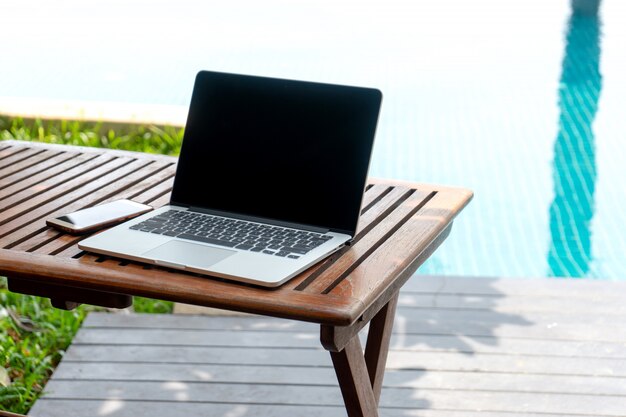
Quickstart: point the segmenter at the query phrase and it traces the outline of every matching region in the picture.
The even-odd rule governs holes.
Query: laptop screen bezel
[[[353,237],[356,233],[367,180],[367,175],[370,165],[382,99],[381,91],[373,88],[359,87],[302,81],[246,75],[207,71],[200,71],[196,77],[184,136],[175,178],[172,190],[170,204],[206,212],[254,221],[318,231],[326,230],[349,235]],[[268,80],[273,81],[279,81],[287,83],[306,84],[310,86],[318,85],[326,87],[347,88],[358,91],[362,100],[369,100],[369,105],[376,107],[372,122],[371,137],[365,138],[369,145],[369,154],[364,172],[360,173],[360,199],[357,210],[349,214],[352,218],[351,227],[333,227],[328,225],[293,222],[286,222],[282,219],[260,216],[248,213],[225,211],[215,207],[198,207],[190,204],[180,192],[181,188],[178,174],[184,161],[185,144],[194,139],[189,134],[189,125],[194,113],[201,109],[194,108],[195,98],[199,91],[206,88],[213,82],[217,82],[224,77],[233,77],[263,82]]]

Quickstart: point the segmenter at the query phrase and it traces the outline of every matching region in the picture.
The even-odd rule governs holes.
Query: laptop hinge
[[[280,221],[276,220],[246,215],[238,214],[216,210],[208,209],[197,207],[189,207],[188,210],[191,211],[219,216],[232,218],[249,221],[269,224],[277,226],[285,227],[304,230],[319,233],[328,233],[330,229],[296,223]]]

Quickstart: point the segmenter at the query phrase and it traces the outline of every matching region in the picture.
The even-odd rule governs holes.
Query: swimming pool
[[[540,277],[553,275],[626,280],[626,211],[626,164],[622,163],[626,133],[623,104],[626,93],[626,29],[623,24],[626,5],[618,1],[603,1],[599,15],[574,11],[569,1],[388,1],[384,3],[361,1],[308,1],[295,3],[277,0],[216,2],[178,1],[175,9],[168,1],[111,1],[97,5],[73,0],[54,5],[39,1],[8,1],[0,6],[1,14],[13,17],[0,28],[0,34],[6,41],[0,73],[0,96],[163,104],[187,106],[195,72],[206,69],[379,87],[385,96],[370,175],[464,186],[475,190],[475,199],[456,221],[450,238],[419,272],[455,275]]]

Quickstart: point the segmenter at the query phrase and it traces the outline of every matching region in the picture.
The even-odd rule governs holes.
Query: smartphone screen
[[[127,200],[120,200],[81,210],[54,218],[49,221],[50,225],[63,228],[65,230],[70,229],[73,231],[84,231],[102,225],[106,225],[125,220],[152,210],[153,207]]]

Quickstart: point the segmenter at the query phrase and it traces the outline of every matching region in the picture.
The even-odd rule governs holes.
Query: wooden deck
[[[466,417],[488,417],[625,416],[626,408],[626,283],[546,279],[531,280],[413,277],[401,293],[380,407],[381,416]],[[46,388],[47,394],[37,402],[29,415],[38,417],[139,416],[205,416],[330,417],[347,415],[328,353],[319,347],[319,328],[312,324],[266,318],[133,315],[96,313],[90,315]]]

